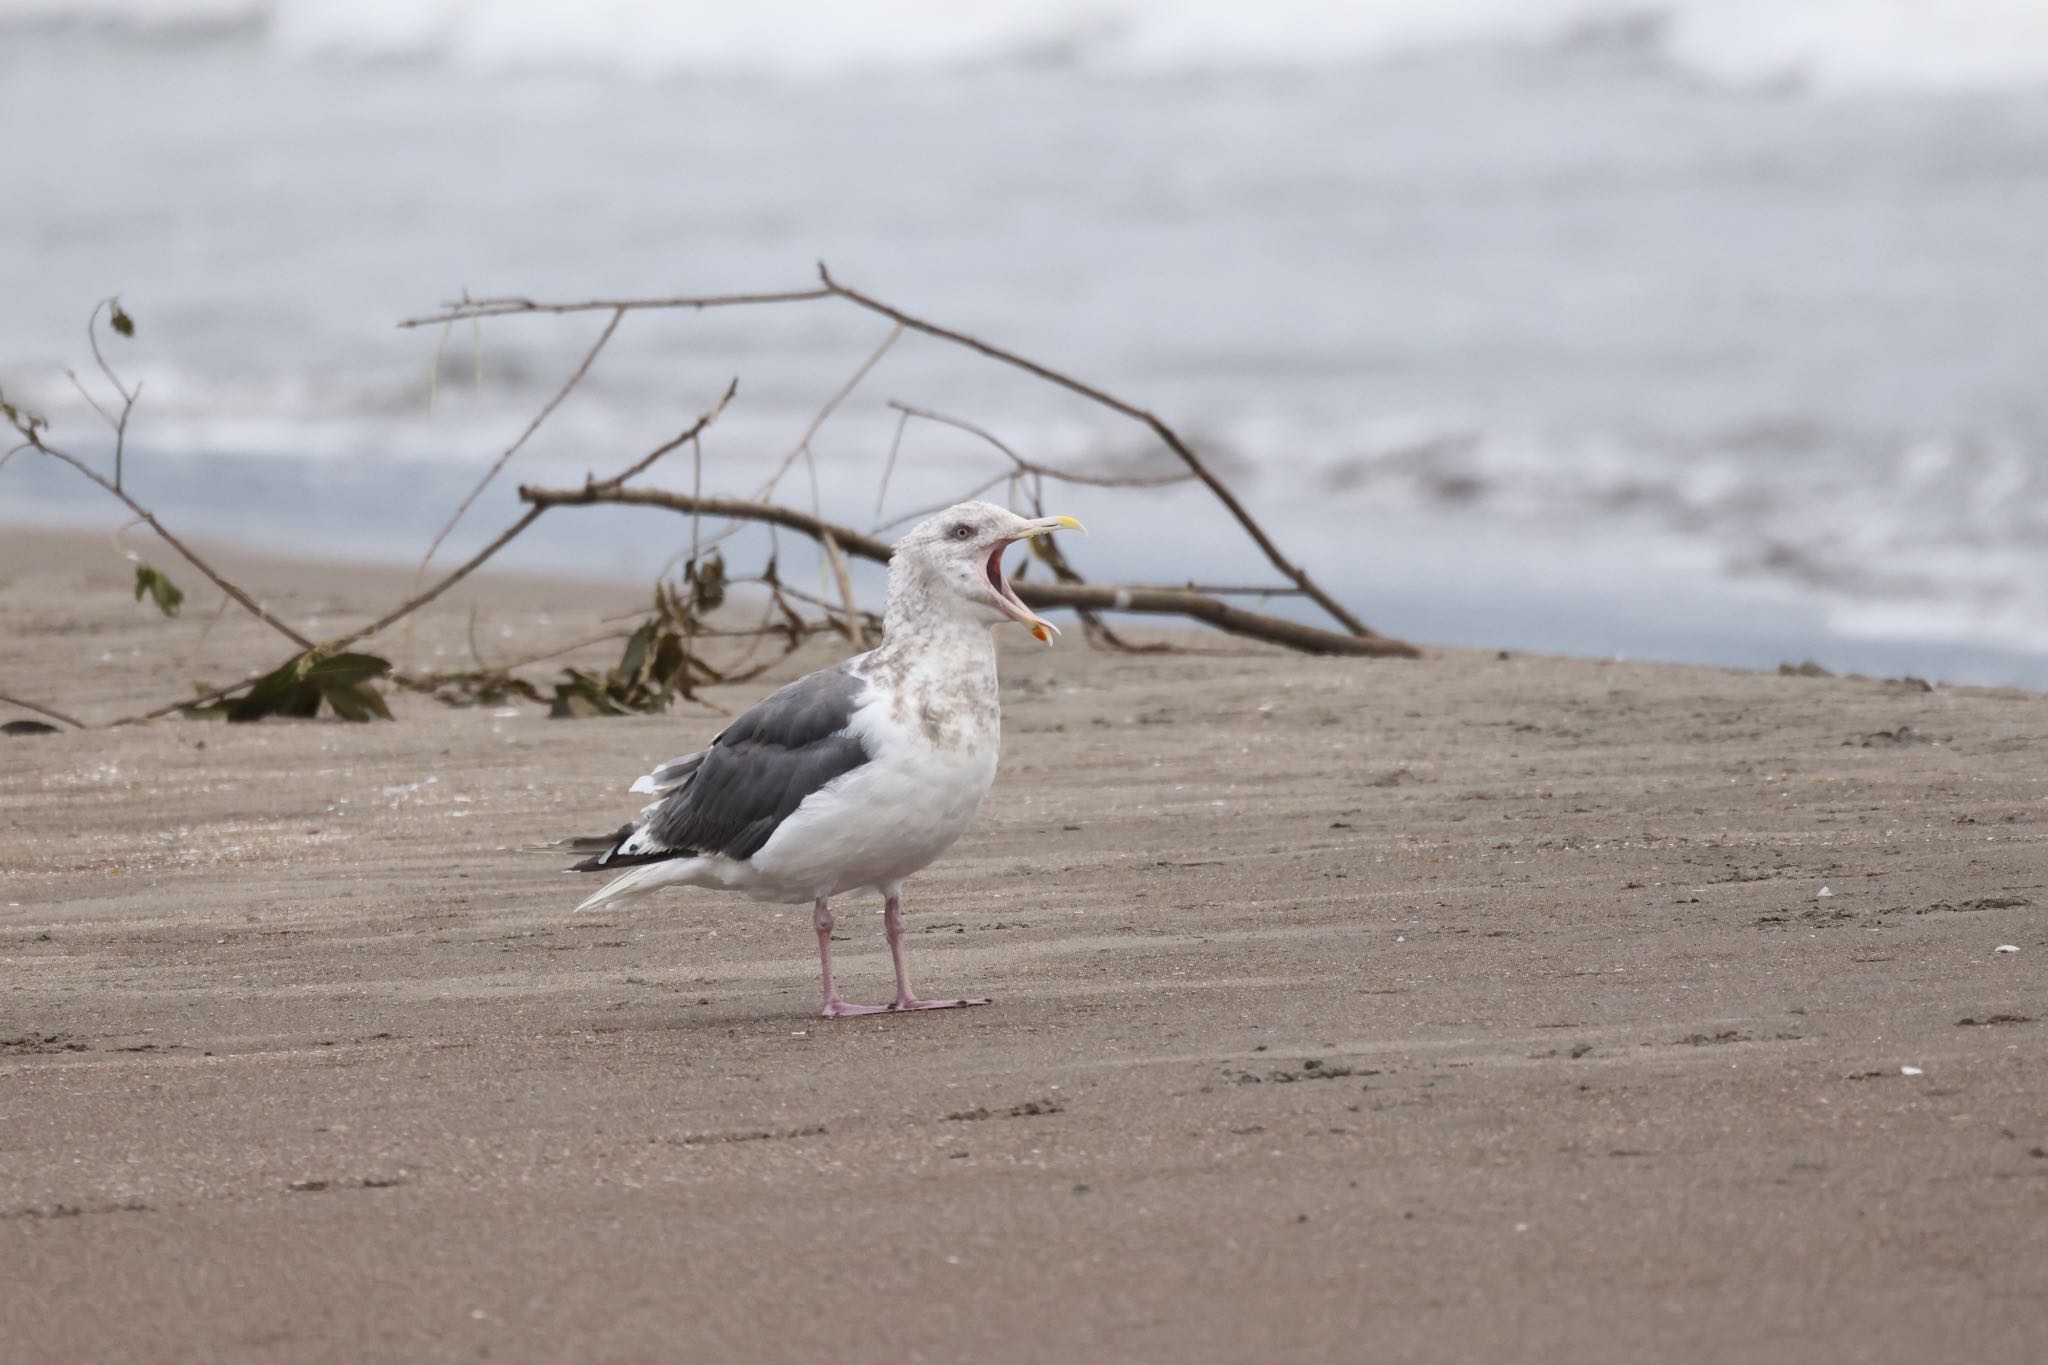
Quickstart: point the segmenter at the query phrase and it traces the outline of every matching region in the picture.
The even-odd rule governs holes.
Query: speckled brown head
[[[1058,530],[1084,530],[1078,520],[1064,515],[1029,520],[991,503],[977,501],[958,504],[923,521],[895,544],[895,555],[934,588],[951,594],[992,625],[1010,619],[1026,625],[1037,639],[1047,643],[1059,632],[1052,624],[1030,611],[1018,598],[1003,569],[1002,555],[1013,544]]]

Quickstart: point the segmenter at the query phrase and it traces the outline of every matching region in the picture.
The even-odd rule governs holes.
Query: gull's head
[[[1065,515],[1030,520],[985,501],[961,503],[924,520],[895,544],[895,556],[913,566],[933,588],[960,599],[977,618],[994,625],[1010,619],[1026,625],[1037,639],[1049,643],[1058,629],[1023,605],[1009,582],[1001,561],[1009,546],[1057,530],[1083,530],[1079,521]]]

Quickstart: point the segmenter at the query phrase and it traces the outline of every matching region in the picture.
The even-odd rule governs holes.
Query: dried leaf
[[[196,716],[220,716],[233,723],[249,723],[272,717],[314,718],[324,704],[344,721],[365,722],[373,718],[392,719],[387,703],[371,683],[391,671],[389,661],[371,654],[347,653],[324,656],[311,651],[290,658],[239,695],[212,704],[187,708],[186,714]]]
[[[160,571],[145,563],[137,563],[134,590],[135,601],[140,602],[147,593],[165,617],[176,617],[186,595],[169,578]]]
[[[691,658],[680,636],[672,632],[664,632],[658,639],[651,665],[651,675],[654,680],[680,689],[687,693],[690,686],[688,671]]]
[[[619,664],[612,670],[611,677],[623,687],[630,688],[638,685],[647,663],[654,635],[654,622],[648,621],[635,630],[628,641]]]
[[[679,597],[656,587],[656,613],[632,632],[617,664],[600,676],[575,668],[563,669],[564,680],[555,684],[550,714],[552,718],[573,719],[604,715],[651,714],[665,710],[676,695],[692,696],[693,671],[706,676],[716,676],[691,653],[684,628],[691,624],[686,604]]]
[[[362,723],[374,718],[389,720],[393,718],[382,695],[366,682],[337,686],[320,686],[321,696],[335,713],[346,721]]]
[[[555,695],[550,714],[551,718],[562,719],[591,718],[615,713],[605,701],[602,690],[596,681],[578,670],[568,669],[570,680],[556,685]]]
[[[686,566],[686,577],[693,587],[693,606],[699,614],[715,610],[724,603],[726,595],[726,567],[721,553],[714,551],[703,559]],[[770,576],[772,582],[772,564]]]
[[[363,653],[347,652],[325,656],[309,652],[298,657],[299,677],[324,687],[353,685],[383,676],[391,670],[391,662],[378,656]]]

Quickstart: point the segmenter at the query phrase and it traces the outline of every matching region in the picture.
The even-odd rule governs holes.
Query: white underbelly
[[[894,884],[929,865],[965,831],[994,780],[998,750],[992,734],[982,742],[942,748],[899,734],[884,760],[872,761],[840,778],[804,802],[749,861],[762,890],[772,889],[794,900]]]

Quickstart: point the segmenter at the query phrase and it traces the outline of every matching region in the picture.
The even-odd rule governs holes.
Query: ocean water
[[[406,561],[575,364],[602,320],[528,317],[405,331],[393,325],[463,293],[556,299],[805,288],[821,258],[846,282],[1061,367],[1159,411],[1194,440],[1299,559],[1375,626],[1425,641],[1764,666],[1810,656],[1839,668],[2048,685],[2048,1],[1406,0],[1377,4],[1116,0],[835,7],[789,4],[0,0],[0,383],[82,453],[108,445],[64,371],[90,372],[82,322],[96,299],[119,292],[141,329],[108,351],[145,389],[129,444],[132,485],[177,525],[265,545]],[[613,469],[673,433],[738,375],[742,396],[704,444],[706,491],[751,494],[888,328],[840,302],[628,318],[602,360],[450,542],[475,547],[515,512],[508,485]],[[1167,467],[1131,424],[953,348],[906,337],[831,417],[782,489],[862,526],[916,509],[1000,467],[971,437],[914,423],[877,511],[896,398],[972,418],[1033,459],[1095,470]],[[1255,551],[1200,497],[1073,490],[1054,500],[1096,532],[1074,552],[1091,575],[1161,581],[1268,581]],[[680,518],[609,509],[553,513],[514,548],[515,562],[589,573],[652,573],[687,540]],[[8,523],[118,520],[74,475],[20,456],[0,472],[0,535]],[[656,477],[688,485],[686,456]]]

